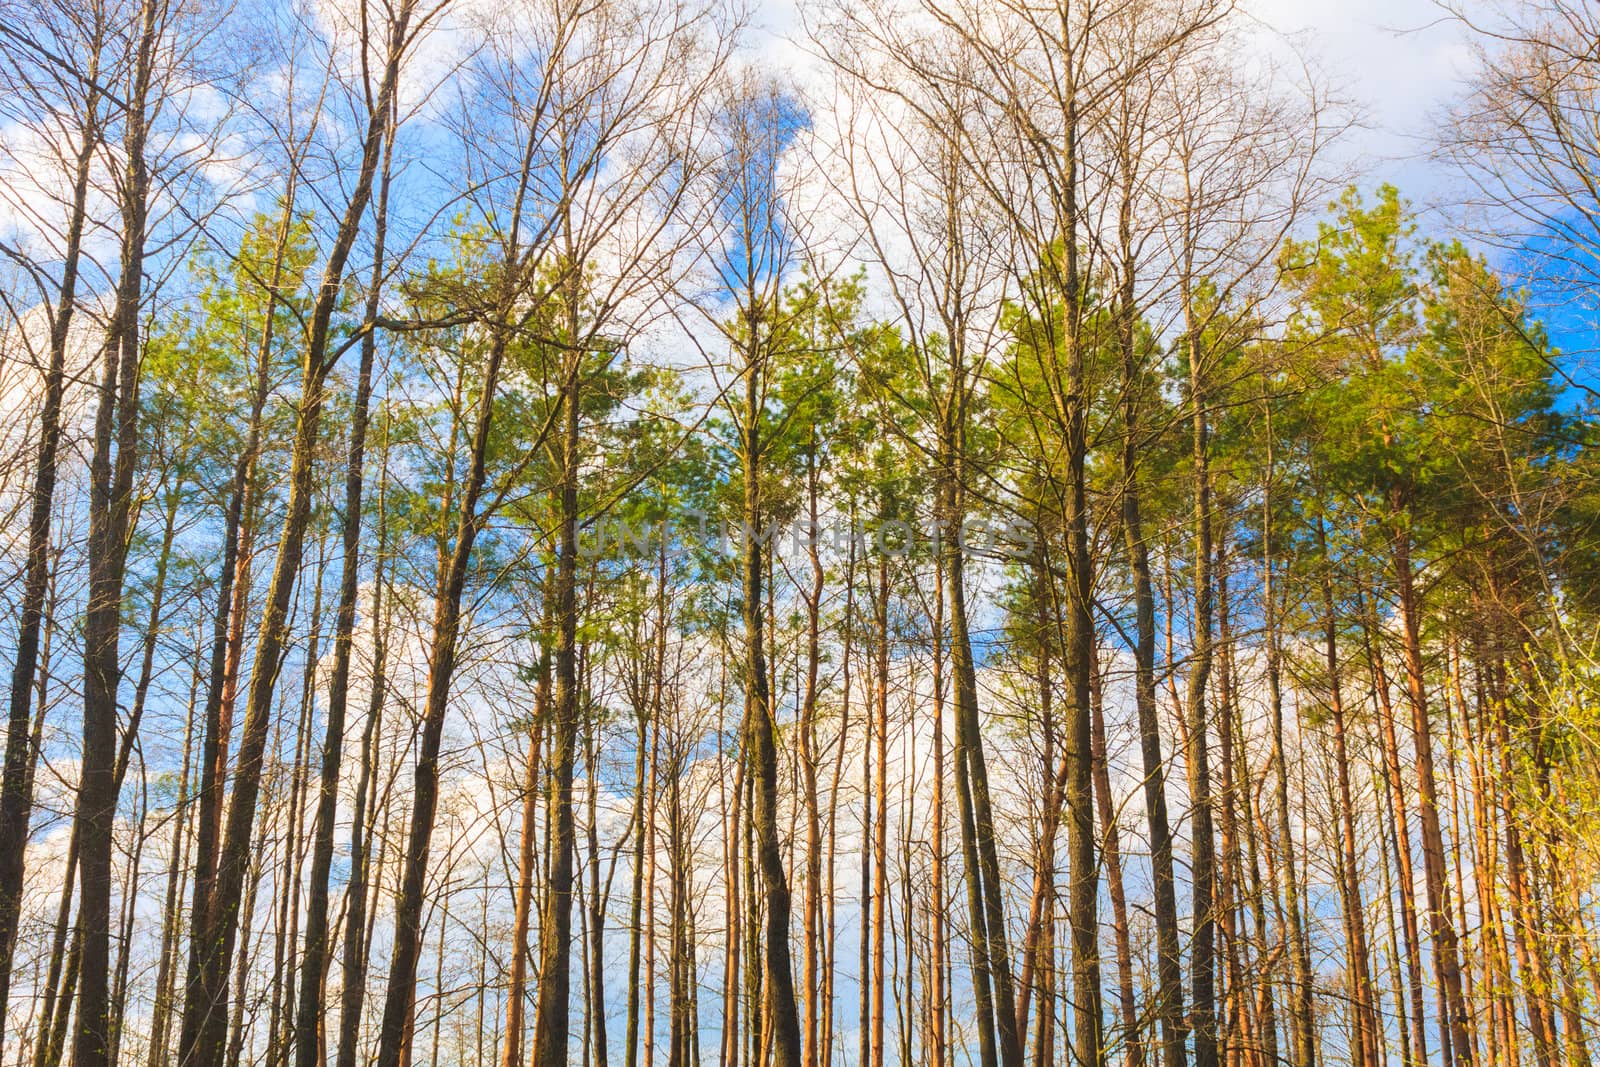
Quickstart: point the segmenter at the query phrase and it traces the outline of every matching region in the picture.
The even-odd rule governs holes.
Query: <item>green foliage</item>
[[[146,443],[150,453],[195,479],[217,482],[225,480],[242,448],[261,375],[270,390],[289,381],[298,370],[303,338],[302,327],[312,299],[307,282],[316,257],[309,215],[286,220],[281,212],[256,216],[236,252],[224,259],[203,248],[192,258],[189,269],[196,296],[189,303],[157,321],[148,335],[141,371],[142,425],[153,440]],[[268,400],[264,438],[269,443],[284,436],[294,413]]]

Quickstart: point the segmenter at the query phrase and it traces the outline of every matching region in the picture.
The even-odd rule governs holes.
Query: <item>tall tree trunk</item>
[[[247,1034],[245,1007],[247,998],[244,993],[252,964],[259,952],[252,940],[252,931],[256,913],[256,905],[264,859],[252,855],[246,869],[237,952],[234,963],[235,984],[242,994],[232,1002],[230,1019],[226,1020],[226,1052],[225,1067],[240,1067],[244,1053],[244,1046]],[[269,776],[268,789],[273,784]]]
[[[201,758],[193,884],[189,920],[190,934],[184,979],[186,1019],[190,1000],[202,991],[201,972],[207,961],[209,939],[208,910],[214,888],[228,755],[228,724],[232,714],[234,680],[238,666],[237,653],[249,591],[249,524],[253,480],[271,382],[271,358],[280,281],[284,270],[294,199],[293,176],[279,224],[257,351],[251,410],[242,447],[233,467],[225,510],[222,549],[208,658],[209,672],[202,718]],[[186,1045],[180,1026],[179,1067],[183,1067]]]
[[[1428,1061],[1428,1048],[1421,959],[1420,931],[1415,902],[1415,882],[1404,779],[1400,759],[1398,737],[1390,692],[1391,685],[1379,644],[1378,624],[1374,610],[1362,595],[1360,603],[1366,652],[1372,673],[1392,819],[1391,844],[1396,855],[1410,1006],[1412,1064],[1419,1065]]]
[[[31,817],[33,770],[38,754],[33,744],[31,697],[35,686],[51,566],[49,546],[61,431],[66,355],[72,322],[77,309],[77,290],[92,164],[101,136],[98,47],[91,52],[81,139],[75,158],[59,286],[49,324],[48,357],[39,422],[38,452],[30,496],[22,598],[15,642],[3,775],[0,779],[0,1023],[8,1018],[10,981],[22,899],[26,845]],[[0,1054],[3,1058],[6,1026],[0,1024]]]
[[[807,512],[812,536],[806,539],[810,579],[810,588],[802,591],[806,613],[806,642],[803,690],[800,711],[800,756],[805,822],[805,891],[802,920],[804,1021],[802,1059],[804,1067],[825,1067],[819,1059],[820,1017],[825,1005],[822,995],[824,984],[820,977],[822,887],[822,833],[818,787],[819,753],[817,736],[818,682],[821,654],[821,604],[825,577],[817,545],[819,526],[816,436],[813,432],[806,468]]]
[[[412,810],[398,898],[395,907],[395,936],[375,1064],[379,1067],[399,1067],[411,1046],[417,967],[422,945],[424,892],[439,791],[439,760],[444,720],[455,670],[461,620],[461,604],[474,543],[486,519],[478,509],[487,474],[487,459],[499,374],[507,343],[506,330],[494,330],[482,377],[467,472],[457,511],[454,546],[440,564],[430,642],[431,656],[413,784]],[[399,23],[402,33],[414,0],[402,0]]]
[[[886,1027],[885,990],[888,979],[886,967],[886,929],[889,900],[888,861],[888,731],[889,611],[888,557],[880,550],[877,569],[877,587],[873,600],[876,647],[874,709],[874,732],[878,778],[875,815],[873,819],[873,889],[871,900],[872,967],[870,972],[871,1008],[869,1027],[871,1048],[870,1067],[884,1067],[884,1047]]]
[[[1139,1026],[1139,1010],[1135,998],[1130,929],[1121,862],[1120,838],[1110,782],[1101,672],[1096,668],[1092,696],[1093,727],[1092,752],[1096,805],[1102,837],[1109,894],[1112,905],[1113,928],[1117,957],[1117,985],[1127,1067],[1142,1067],[1144,1058]]]
[[[83,937],[75,934],[71,939],[71,946],[66,955],[65,968],[58,994],[57,1009],[48,1032],[41,1028],[35,1061],[36,1067],[59,1067],[66,1051],[69,1038],[68,1032],[73,1016],[74,999],[77,992],[82,960]]]
[[[522,1050],[524,1039],[529,930],[536,876],[537,803],[540,777],[540,754],[543,741],[543,725],[549,714],[550,665],[549,647],[541,632],[533,717],[524,768],[521,827],[519,837],[518,879],[515,897],[502,1067],[522,1067],[525,1061]]]
[[[374,207],[372,276],[367,295],[356,390],[351,409],[342,536],[341,578],[335,617],[334,649],[314,824],[299,1002],[294,1021],[295,1067],[316,1067],[325,1060],[321,1029],[324,978],[329,950],[328,926],[329,892],[339,785],[343,759],[346,715],[359,586],[365,455],[376,348],[375,321],[377,317],[384,268],[387,210],[395,121],[391,115],[386,122],[383,165]]]
[[[1035,569],[1033,598],[1037,607],[1035,665],[1041,753],[1039,763],[1042,791],[1037,842],[1033,850],[1034,867],[1033,886],[1024,936],[1017,1002],[1017,1029],[1025,1036],[1032,995],[1037,994],[1038,1035],[1034,1049],[1034,1063],[1049,1063],[1053,1059],[1054,1001],[1056,960],[1055,955],[1057,840],[1069,766],[1069,753],[1062,751],[1058,759],[1052,676],[1054,633],[1062,616],[1047,554],[1041,547],[1041,557]]]
[[[1219,966],[1219,977],[1223,983],[1223,1016],[1219,1030],[1223,1053],[1230,1067],[1239,1067],[1246,1052],[1255,1046],[1249,1000],[1241,966],[1242,922],[1239,906],[1241,863],[1237,811],[1239,784],[1234,763],[1234,699],[1231,656],[1233,641],[1228,577],[1228,539],[1226,529],[1217,538],[1215,561],[1217,612],[1217,688],[1214,716],[1220,760],[1217,817],[1221,850],[1217,887],[1218,905],[1224,950]]]
[[[1191,410],[1194,510],[1194,544],[1193,553],[1194,611],[1187,702],[1188,759],[1193,816],[1193,852],[1192,871],[1194,931],[1191,961],[1192,1013],[1196,1067],[1218,1067],[1218,1042],[1215,1000],[1215,922],[1214,895],[1216,874],[1209,756],[1207,695],[1213,656],[1212,634],[1215,593],[1212,569],[1213,549],[1208,403],[1202,362],[1206,358],[1193,311],[1192,293],[1184,291],[1189,371],[1188,391]]]
[[[682,782],[684,771],[682,750],[675,736],[667,759],[668,787],[668,853],[670,865],[669,903],[672,931],[669,968],[670,1067],[685,1067],[694,1062],[692,1013],[694,976],[690,930],[690,849],[683,811]]]
[[[953,534],[939,539],[944,575],[944,611],[948,621],[956,733],[955,774],[972,939],[974,996],[977,1012],[982,1067],[1021,1067],[1022,1053],[1002,899],[993,818],[977,695],[976,673],[966,610],[964,548]],[[945,447],[942,530],[959,531],[966,518],[962,484],[965,447],[965,406],[947,405]],[[965,380],[963,355],[952,351],[952,380]]]
[[[283,840],[283,855],[273,887],[278,900],[278,914],[274,934],[274,966],[264,1067],[280,1067],[288,1062],[295,1036],[296,949],[299,944],[300,898],[305,850],[301,845],[305,837],[310,765],[313,744],[311,727],[321,652],[323,590],[326,576],[326,530],[318,530],[316,561],[307,577],[312,589],[311,625],[306,646],[298,724],[295,736],[289,788],[289,808]],[[316,986],[320,1003],[321,975],[319,971]]]
[[[142,350],[140,322],[144,292],[145,247],[150,188],[146,146],[153,75],[165,14],[159,0],[142,0],[124,126],[124,163],[119,188],[122,243],[114,310],[105,345],[90,474],[90,510],[88,543],[89,589],[84,621],[83,744],[75,818],[80,838],[81,985],[72,1057],[77,1067],[109,1067],[113,1047],[112,1014],[109,1002],[112,834],[118,799],[116,767],[118,689],[121,675],[118,654],[123,584],[128,550],[138,443],[138,381]]]
[[[173,549],[180,495],[176,488],[169,488],[166,493],[164,525],[150,595],[150,605],[145,624],[141,664],[128,721],[114,768],[115,788],[119,794],[132,758],[154,673],[156,645],[161,632],[169,569]],[[111,998],[111,1046],[108,1057],[112,1067],[116,1067],[122,1042],[129,964],[138,896],[137,887],[139,864],[147,837],[145,827],[148,817],[147,789],[141,773],[141,803],[139,828],[124,891],[124,912],[116,972],[118,977]],[[187,772],[187,733],[183,773]]]
[[[873,738],[876,728],[869,694],[863,693],[863,743],[860,751],[861,767],[861,812],[859,854],[860,859],[858,961],[858,1064],[867,1067],[871,1059],[872,1011],[872,987],[871,983],[872,947],[871,924],[873,907],[872,882],[876,859],[873,837],[874,764],[876,756]],[[868,603],[875,602],[869,594]],[[853,617],[847,625],[854,625]],[[850,578],[854,580],[853,568]]]
[[[610,891],[602,892],[600,877],[600,849],[598,835],[598,801],[600,781],[597,756],[596,723],[592,717],[587,724],[586,766],[589,779],[587,790],[588,807],[587,832],[589,887],[589,993],[587,1003],[595,1067],[608,1067],[608,1040],[606,1024],[604,937],[606,901]],[[587,650],[585,656],[585,691],[588,687]],[[688,926],[686,909],[683,926]],[[687,858],[682,865],[687,868]]]
[[[637,738],[635,769],[634,838],[631,894],[625,1067],[637,1067],[640,1025],[640,984],[641,926],[645,881],[646,851],[653,846],[653,814],[646,811],[647,757],[650,753],[650,723],[658,721],[661,711],[667,637],[667,539],[664,529],[657,546],[656,617],[653,638],[653,668],[649,681],[649,695],[647,699],[644,678],[635,687]]]
[[[1396,577],[1407,694],[1412,710],[1425,882],[1428,899],[1428,917],[1439,981],[1444,1029],[1440,1042],[1446,1046],[1446,1063],[1459,1067],[1470,1067],[1473,1057],[1468,1028],[1470,1024],[1463,993],[1458,940],[1447,896],[1446,881],[1446,856],[1439,814],[1431,729],[1422,656],[1417,596],[1409,530],[1399,528],[1393,534],[1392,549]]]
[[[562,1067],[568,1060],[571,937],[576,826],[571,802],[578,739],[577,638],[578,609],[576,587],[580,403],[579,388],[583,367],[578,353],[565,356],[560,397],[562,428],[558,449],[559,540],[553,604],[556,627],[553,749],[550,770],[551,863],[546,901],[540,926],[540,977],[536,1014],[533,1054],[536,1067]],[[568,297],[568,313],[574,321],[578,312],[576,298]]]
[[[857,540],[852,536],[847,550],[843,583],[844,603],[841,625],[841,679],[839,735],[836,744],[828,813],[828,887],[826,928],[829,959],[825,972],[826,988],[824,999],[827,1009],[823,1017],[823,1030],[819,1060],[822,1065],[831,1065],[834,1028],[833,995],[835,991],[837,910],[838,895],[834,868],[836,863],[839,802],[849,748],[852,699],[852,673],[854,646],[855,581],[857,557]],[[849,507],[849,529],[855,530],[856,514],[855,503],[852,497]]]
[[[721,1061],[722,1067],[736,1067],[740,1062],[740,975],[743,959],[740,863],[742,852],[740,836],[747,761],[740,757],[733,761],[732,782],[728,783],[725,776],[718,789],[732,801],[724,801],[723,838],[725,857],[723,876],[725,889],[724,906],[727,917],[726,947],[724,969],[724,1029]],[[719,648],[719,701],[726,701],[728,651],[725,628]],[[654,883],[652,877],[647,898],[646,937],[651,939],[655,928],[653,907]],[[647,991],[653,989],[653,953],[646,952],[650,963],[646,984]],[[726,759],[722,732],[718,731],[718,761]],[[652,782],[650,797],[652,827],[655,814],[655,790]],[[646,1013],[653,1009],[653,994],[647,992]],[[651,1036],[647,1036],[646,1050],[648,1067]],[[653,1035],[653,1027],[646,1025],[646,1035]],[[650,853],[653,877],[653,847]],[[647,947],[653,947],[653,939],[647,941]]]
[[[1480,692],[1476,694],[1476,723],[1462,684],[1462,665],[1458,640],[1452,635],[1449,651],[1450,695],[1454,697],[1454,708],[1468,736],[1466,751],[1469,770],[1473,880],[1480,919],[1480,943],[1488,1017],[1488,1050],[1490,1062],[1501,1062],[1502,1055],[1516,1062],[1519,1048],[1509,953],[1498,888],[1501,859],[1493,813],[1497,804],[1493,786],[1485,771],[1486,754],[1493,746],[1493,733],[1489,727],[1485,695]],[[1529,1028],[1535,1030],[1535,1055],[1540,1067],[1552,1067],[1540,1055],[1541,1035],[1531,1015]]]
[[[107,1060],[112,1067],[117,1067],[123,1034],[123,1023],[126,1016],[129,970],[133,940],[133,927],[139,899],[139,885],[144,848],[149,838],[149,815],[148,790],[141,781],[139,816],[136,826],[133,850],[123,877],[124,890],[118,937],[118,948],[109,1003],[110,1047]]]
[[[1541,925],[1531,886],[1519,815],[1514,809],[1515,783],[1514,753],[1508,718],[1511,711],[1503,685],[1492,685],[1492,710],[1486,707],[1481,718],[1493,717],[1481,732],[1492,740],[1491,745],[1499,750],[1498,784],[1502,809],[1507,866],[1507,882],[1512,901],[1514,940],[1525,994],[1528,1023],[1534,1037],[1536,1065],[1550,1067],[1554,1063],[1555,1026],[1552,1003],[1555,993],[1540,946],[1537,942]],[[1505,992],[1509,1003],[1510,987]]]
[[[1290,775],[1285,737],[1278,596],[1275,590],[1275,549],[1273,541],[1273,461],[1271,423],[1271,398],[1266,403],[1267,472],[1262,508],[1263,536],[1262,542],[1263,606],[1265,625],[1265,663],[1269,699],[1272,760],[1275,765],[1274,794],[1275,829],[1281,861],[1276,865],[1280,882],[1279,892],[1285,903],[1284,933],[1290,959],[1292,986],[1288,1000],[1291,1034],[1292,1062],[1295,1067],[1315,1067],[1316,1061],[1311,960],[1295,861],[1295,843],[1288,785]]]
[[[946,898],[944,882],[945,845],[944,840],[946,756],[945,752],[944,639],[941,559],[936,557],[930,637],[933,643],[932,656],[932,772],[930,823],[930,906],[926,909],[929,925],[928,1000],[930,1011],[927,1046],[931,1067],[946,1067],[946,965],[945,928]]]
[[[387,650],[387,622],[383,611],[384,559],[388,529],[385,504],[389,450],[385,446],[380,463],[377,542],[375,550],[370,616],[373,630],[372,664],[367,714],[360,747],[360,760],[350,834],[350,874],[346,888],[340,1002],[340,1019],[335,1052],[335,1067],[355,1067],[368,964],[367,902],[373,840],[369,820],[376,823],[377,776],[376,767],[386,686]]]
[[[1333,588],[1333,561],[1329,554],[1325,527],[1320,517],[1317,522],[1317,536],[1323,557],[1324,571],[1321,582],[1324,622],[1324,662],[1327,673],[1328,705],[1333,732],[1342,861],[1340,865],[1345,882],[1341,895],[1344,901],[1347,936],[1347,970],[1352,986],[1352,1009],[1355,1016],[1353,1060],[1360,1067],[1378,1067],[1382,1056],[1382,1033],[1375,1008],[1364,913],[1359,885],[1355,819],[1342,680],[1337,641],[1337,619]]]
[[[1134,652],[1135,670],[1135,700],[1141,751],[1146,819],[1150,839],[1153,906],[1156,929],[1156,1015],[1161,1027],[1162,1067],[1185,1067],[1186,1055],[1181,959],[1177,919],[1172,840],[1165,795],[1165,764],[1155,690],[1155,600],[1148,546],[1143,532],[1138,464],[1143,445],[1140,433],[1144,385],[1137,357],[1137,313],[1134,294],[1135,264],[1132,253],[1131,198],[1124,195],[1119,224],[1123,253],[1118,315],[1123,431],[1120,453],[1121,521],[1133,584],[1135,616]]]
[[[1071,932],[1073,1054],[1079,1062],[1092,1064],[1101,1062],[1103,1020],[1099,963],[1098,868],[1092,778],[1091,676],[1093,672],[1093,566],[1089,538],[1090,517],[1087,474],[1090,391],[1083,324],[1085,309],[1085,282],[1079,244],[1081,119],[1075,71],[1065,86],[1059,198],[1056,221],[1057,238],[1045,252],[1056,274],[1057,296],[1063,321],[1061,341],[1067,365],[1049,367],[1051,396],[1063,441],[1067,471],[1062,518],[1068,558],[1065,660],[1071,696],[1071,715],[1065,737],[1068,874],[1068,920]],[[1070,54],[1076,47],[1063,19],[1063,48]],[[985,870],[986,879],[998,884],[998,869]],[[1000,928],[998,900],[990,926]]]
[[[63,1052],[68,1012],[76,992],[85,932],[81,922],[73,927],[68,921],[79,868],[81,825],[75,821],[69,834],[63,882],[46,981],[38,1033],[57,1032],[55,1041],[40,1040],[36,1046],[35,1064],[58,1063]],[[160,629],[177,514],[178,492],[169,490],[162,545],[158,553],[149,613],[145,622],[141,668],[127,725],[122,734],[113,766],[112,793],[119,796],[138,743],[139,729],[153,676],[155,650]],[[42,645],[40,704],[44,703],[43,682],[49,659],[49,640]],[[113,1023],[118,1021],[123,1005],[115,998],[111,1002]],[[70,933],[70,965],[63,975],[62,965]],[[115,1059],[117,1025],[112,1025],[113,1046],[110,1058]],[[126,963],[125,937],[118,965]],[[42,725],[42,716],[36,722],[35,752],[38,747],[37,729]]]
[[[1246,853],[1250,875],[1250,897],[1254,928],[1255,959],[1250,977],[1256,990],[1253,994],[1257,1040],[1254,1047],[1247,1050],[1251,1067],[1265,1067],[1278,1064],[1279,1042],[1272,972],[1280,955],[1274,955],[1269,936],[1265,883],[1261,868],[1261,838],[1266,828],[1259,806],[1259,789],[1266,785],[1265,775],[1258,781],[1253,775],[1249,758],[1248,737],[1239,703],[1235,702],[1233,709],[1235,720],[1236,763],[1243,783],[1244,819]],[[1234,677],[1238,677],[1237,669],[1231,669]]]
[[[789,940],[791,897],[778,839],[777,752],[776,724],[770,694],[763,619],[763,492],[761,479],[764,445],[760,435],[760,400],[765,356],[751,351],[744,366],[741,462],[743,473],[742,613],[747,647],[744,668],[744,750],[750,770],[753,803],[752,820],[765,899],[764,964],[771,1020],[770,1040],[777,1067],[800,1067],[801,1045],[792,974]]]
[[[180,906],[188,865],[188,846],[192,836],[188,832],[192,757],[198,691],[201,672],[197,659],[193,670],[185,724],[182,761],[173,815],[167,886],[162,915],[161,949],[158,963],[148,1042],[147,1067],[166,1067],[170,1021],[173,1004],[177,954],[182,925]]]

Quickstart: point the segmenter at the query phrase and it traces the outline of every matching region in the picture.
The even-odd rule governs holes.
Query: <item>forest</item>
[[[1410,157],[1428,187],[1413,194],[1357,148],[1376,119],[1357,88],[1247,0],[806,0],[779,34],[762,4],[709,0],[0,0],[0,681],[7,697],[0,799],[0,1064],[4,1067],[1051,1067],[1590,1067],[1600,1056],[1600,115],[1600,9],[1587,0],[1427,0],[1428,17],[1453,34],[1454,79]]]

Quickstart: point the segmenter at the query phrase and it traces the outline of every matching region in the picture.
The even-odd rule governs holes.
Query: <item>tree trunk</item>
[[[1374,611],[1363,599],[1361,611],[1366,652],[1372,672],[1392,818],[1391,843],[1396,855],[1410,1005],[1412,1064],[1419,1065],[1428,1061],[1428,1050],[1421,961],[1420,929],[1415,906],[1415,882],[1406,799],[1390,690],[1390,681],[1378,644],[1378,626]]]
[[[886,967],[886,929],[889,891],[887,834],[888,830],[888,691],[889,649],[888,617],[889,599],[887,555],[879,554],[877,591],[873,599],[876,640],[874,732],[878,773],[875,816],[873,820],[873,890],[871,898],[872,967],[870,972],[871,1008],[869,1027],[871,1048],[870,1067],[884,1067],[884,1046],[886,1026],[885,989],[888,979]]]
[[[421,952],[423,899],[438,797],[439,757],[444,722],[455,666],[461,619],[461,606],[473,545],[484,521],[478,505],[486,479],[486,464],[498,377],[506,345],[506,332],[497,329],[489,347],[469,456],[469,469],[458,507],[454,547],[440,568],[431,636],[431,655],[417,761],[414,769],[412,813],[398,898],[395,907],[395,935],[376,1060],[377,1067],[399,1067],[411,1044],[417,963]],[[403,27],[411,10],[412,0],[403,0],[399,23]]]
[[[553,751],[549,802],[552,824],[550,843],[552,856],[547,895],[540,928],[541,948],[540,975],[533,1051],[536,1067],[562,1067],[568,1060],[571,935],[576,826],[571,802],[579,726],[576,667],[578,614],[576,588],[578,502],[579,386],[583,369],[578,354],[567,355],[560,400],[563,426],[559,447],[559,542],[554,594],[554,617],[556,625]],[[576,301],[569,301],[569,315],[577,316]]]
[[[1328,704],[1333,731],[1343,875],[1345,882],[1341,895],[1344,901],[1347,936],[1347,969],[1353,989],[1352,1008],[1355,1016],[1353,1060],[1361,1067],[1378,1067],[1382,1057],[1382,1034],[1374,1004],[1374,991],[1370,972],[1364,912],[1358,880],[1355,820],[1340,663],[1337,644],[1337,621],[1333,589],[1332,560],[1328,553],[1325,527],[1319,518],[1317,532],[1325,568],[1322,583],[1324,623],[1324,656],[1328,688]]]
[[[1428,916],[1440,986],[1444,1029],[1440,1042],[1446,1045],[1446,1063],[1461,1067],[1470,1067],[1473,1056],[1468,1030],[1470,1024],[1463,995],[1458,940],[1446,893],[1446,857],[1439,814],[1433,762],[1431,729],[1422,656],[1417,601],[1410,552],[1410,533],[1405,530],[1396,530],[1392,544],[1393,562],[1396,575],[1407,693],[1412,709],[1425,881],[1428,898]]]
[[[806,613],[806,644],[803,692],[800,711],[800,755],[805,821],[805,893],[802,918],[804,1022],[802,1060],[804,1067],[825,1067],[819,1059],[820,1016],[824,1008],[819,968],[822,898],[822,835],[818,788],[819,753],[817,736],[818,680],[821,652],[821,605],[825,577],[817,546],[819,526],[816,442],[814,433],[807,459],[807,513],[812,534],[806,541],[811,581],[809,589],[802,592]]]
[[[1207,694],[1212,661],[1212,632],[1215,597],[1212,569],[1213,544],[1208,413],[1201,362],[1205,357],[1192,313],[1190,294],[1185,293],[1192,435],[1192,459],[1194,463],[1194,544],[1193,553],[1194,609],[1191,658],[1187,696],[1188,761],[1191,797],[1194,809],[1192,874],[1194,930],[1191,960],[1192,1013],[1196,1067],[1218,1067],[1218,1040],[1215,1004],[1215,863],[1209,759]]]
[[[930,906],[926,909],[929,925],[928,1000],[930,1011],[927,1046],[930,1067],[946,1067],[946,980],[945,914],[947,904],[944,883],[944,805],[944,782],[946,771],[944,723],[945,708],[944,687],[944,639],[941,559],[936,558],[930,636],[933,643],[932,692],[932,774],[930,822]]]
[[[977,682],[966,610],[963,548],[954,534],[940,539],[938,546],[943,558],[945,614],[948,621],[956,730],[955,773],[972,938],[974,999],[977,1012],[982,1067],[1021,1067],[1022,1053],[1003,910],[991,804],[977,698]],[[944,530],[959,531],[965,518],[961,484],[964,425],[954,409],[945,418],[955,420],[946,431],[945,469],[951,471],[943,487]],[[965,378],[957,355],[953,379]]]
[[[26,558],[11,681],[3,777],[0,781],[0,1020],[8,1019],[9,989],[23,890],[25,851],[31,816],[33,770],[38,754],[33,745],[31,698],[35,684],[50,574],[50,527],[56,480],[68,341],[75,312],[91,167],[100,139],[98,49],[90,66],[81,145],[75,157],[59,288],[50,321],[44,395],[40,412],[38,454],[30,495]],[[4,1054],[5,1026],[0,1025],[0,1058]]]
[[[171,1013],[174,997],[174,980],[181,923],[180,903],[187,874],[188,846],[192,836],[187,832],[196,705],[200,676],[200,665],[197,659],[192,676],[185,726],[182,761],[175,803],[166,895],[162,913],[161,951],[158,964],[149,1035],[147,1067],[166,1067]]]
[[[88,545],[89,588],[84,620],[83,745],[75,819],[80,839],[81,986],[73,1053],[75,1067],[109,1067],[113,1044],[111,1005],[109,1001],[112,835],[118,799],[116,767],[118,689],[121,675],[118,653],[123,584],[128,550],[138,441],[138,378],[142,352],[140,320],[144,291],[145,247],[150,180],[146,157],[147,110],[164,13],[158,10],[159,0],[143,0],[125,123],[123,172],[119,188],[122,242],[115,306],[105,345],[90,475],[90,511]]]
[[[747,646],[744,675],[745,701],[745,759],[749,762],[753,800],[752,819],[765,898],[766,922],[764,957],[771,1020],[770,1037],[776,1067],[800,1067],[801,1046],[791,967],[789,936],[791,896],[779,846],[777,820],[777,754],[776,727],[770,693],[763,624],[763,504],[761,474],[763,447],[759,432],[762,356],[751,352],[744,369],[743,442],[741,459],[744,476],[743,506],[742,611]]]
[[[341,579],[335,618],[334,655],[329,688],[317,805],[314,819],[300,996],[294,1023],[296,1067],[316,1067],[324,1062],[324,1043],[321,1036],[322,1000],[329,945],[328,932],[329,883],[334,847],[334,837],[359,583],[365,454],[376,347],[375,326],[384,267],[387,209],[395,121],[387,120],[381,178],[374,206],[374,245],[372,278],[367,295],[356,391],[351,410],[342,536]]]
[[[1118,475],[1121,481],[1121,522],[1132,577],[1135,613],[1134,655],[1135,665],[1135,701],[1139,732],[1146,817],[1150,841],[1153,907],[1156,927],[1156,1015],[1161,1027],[1162,1067],[1185,1067],[1186,1049],[1180,945],[1177,918],[1172,840],[1165,795],[1165,765],[1155,691],[1155,601],[1148,547],[1143,533],[1138,465],[1143,444],[1140,435],[1142,377],[1137,361],[1136,316],[1130,206],[1122,208],[1120,225],[1124,250],[1118,314],[1123,431]]]
[[[1113,919],[1113,928],[1117,957],[1118,992],[1127,1067],[1142,1067],[1144,1059],[1139,1027],[1139,1012],[1135,998],[1130,931],[1122,871],[1119,833],[1110,784],[1101,674],[1097,668],[1094,677],[1094,689],[1092,693],[1094,784]]]
[[[586,764],[589,781],[587,789],[588,806],[587,835],[589,879],[589,992],[587,1004],[593,1046],[595,1067],[608,1067],[604,954],[604,929],[607,892],[603,894],[600,879],[600,856],[598,834],[598,800],[600,780],[597,765],[596,723],[592,717],[587,724]],[[585,653],[584,688],[588,689],[587,651]]]
[[[537,802],[540,776],[539,758],[543,739],[543,726],[549,711],[550,661],[548,647],[541,633],[533,718],[525,761],[519,853],[518,877],[514,905],[514,922],[509,973],[502,1067],[523,1067],[523,1046],[529,935],[536,871]]]
[[[380,738],[387,660],[387,625],[382,594],[384,578],[384,558],[388,530],[385,505],[388,458],[386,446],[380,465],[377,544],[375,552],[371,614],[373,629],[373,661],[366,721],[360,747],[361,756],[350,835],[350,875],[346,889],[340,1003],[340,1020],[335,1053],[335,1067],[355,1067],[368,964],[367,903],[372,836],[368,820],[376,821],[377,777],[377,746]]]

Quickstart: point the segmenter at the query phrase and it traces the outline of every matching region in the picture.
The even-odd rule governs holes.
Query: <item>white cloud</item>
[[[1389,181],[1419,203],[1443,193],[1446,178],[1427,158],[1437,115],[1457,90],[1469,56],[1466,30],[1459,23],[1447,20],[1435,0],[1247,0],[1247,8],[1268,30],[1289,39],[1331,79],[1340,92],[1363,110],[1364,127],[1352,132],[1341,152],[1358,164],[1364,186]]]

